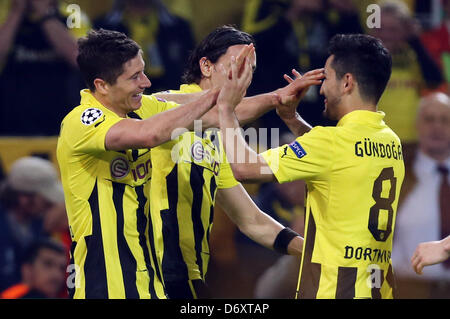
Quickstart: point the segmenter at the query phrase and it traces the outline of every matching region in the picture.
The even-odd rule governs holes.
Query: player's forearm
[[[265,247],[274,250],[274,242],[278,235],[285,227],[266,214],[260,211],[255,217],[253,223],[248,223],[239,228],[244,234],[256,242],[264,246]],[[297,236],[292,239],[287,247],[288,254],[298,256],[302,254],[303,240],[300,236]]]
[[[286,118],[280,117],[289,129],[294,135],[296,137],[298,137],[310,131],[312,128],[296,111],[295,116],[294,116],[290,118]]]
[[[162,144],[189,130],[192,130],[194,126],[194,120],[198,119],[210,108],[214,105],[217,98],[217,92],[208,92],[198,100],[155,115],[144,120],[125,119],[120,121],[111,128],[106,135],[105,145],[107,150],[118,150],[144,148],[152,148]]]
[[[158,133],[157,137],[153,141],[154,146],[164,143],[170,140],[183,132],[182,129],[193,130],[194,128],[194,121],[199,119],[214,105],[217,98],[218,91],[216,90],[205,93],[199,98],[194,101],[162,113],[156,115],[149,119],[152,123],[146,123],[149,129]],[[180,133],[176,133],[177,129]]]
[[[221,129],[224,147],[235,177],[239,181],[249,181],[254,172],[258,172],[260,164],[259,161],[258,154],[249,147],[243,136],[236,116],[233,112],[223,111],[219,108],[220,127]],[[250,180],[253,181],[259,181],[259,177],[257,180]]]
[[[273,93],[265,93],[267,94],[262,94],[251,97],[247,97],[242,100],[240,104],[237,105],[235,112],[241,126],[250,123],[254,121],[269,111],[273,109],[278,102],[277,95]],[[194,101],[204,92],[188,93],[167,93],[161,92],[153,95],[156,97],[181,104]],[[204,129],[214,127],[219,127],[218,107],[214,106],[201,118],[202,122],[202,126]]]
[[[272,93],[267,93],[249,97],[247,97],[242,100],[241,103],[236,106],[235,113],[238,119],[241,126],[250,123],[254,121],[269,111],[273,109],[278,102],[278,98],[276,94]]]
[[[277,102],[277,95],[270,93],[266,93],[268,94],[263,94],[252,97],[245,98],[236,106],[235,113],[238,120],[238,124],[241,126],[252,122],[267,112],[274,108]],[[203,129],[220,126],[218,106],[216,105],[201,118]]]
[[[203,92],[189,93],[171,93],[161,92],[153,94],[156,97],[161,98],[165,100],[174,102],[179,104],[183,104],[192,102],[199,98],[201,95],[205,93],[205,91],[201,91]]]
[[[66,60],[66,62],[75,67],[77,66],[76,58],[77,56],[78,48],[76,40],[69,32],[65,26],[56,17],[43,21],[41,25],[45,33],[47,38],[58,54]]]
[[[6,21],[0,28],[0,65],[6,58],[10,49],[17,31],[19,25],[22,19],[22,13],[17,11],[13,11],[8,17]]]
[[[304,240],[302,237],[298,236],[297,236],[289,243],[288,248],[288,254],[291,255],[295,255],[300,256],[302,253]]]

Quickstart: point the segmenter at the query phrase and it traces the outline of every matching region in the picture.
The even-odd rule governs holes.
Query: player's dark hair
[[[33,264],[36,259],[41,251],[45,249],[50,250],[57,253],[62,255],[66,254],[66,249],[61,243],[49,238],[42,238],[32,244],[27,248],[23,257],[23,262],[29,264]]]
[[[202,73],[199,64],[199,60],[204,57],[205,57],[214,64],[220,57],[225,54],[229,47],[235,45],[242,45],[255,43],[253,36],[245,32],[239,30],[231,26],[226,25],[217,28],[203,39],[199,45],[192,51],[188,59],[188,63],[183,75],[182,79],[184,83],[199,83],[202,77]]]
[[[347,73],[353,74],[358,84],[360,93],[363,100],[377,104],[385,89],[391,75],[392,63],[392,59],[389,51],[385,48],[380,40],[372,36],[361,34],[339,34],[331,38],[328,53],[335,56],[331,65],[335,71],[337,79],[341,79]]]
[[[116,82],[117,78],[124,72],[124,64],[128,61],[136,57],[140,49],[138,44],[123,33],[104,29],[91,30],[86,37],[78,39],[78,51],[77,62],[84,79],[88,88],[93,92],[95,91],[94,79],[100,78],[112,85]]]

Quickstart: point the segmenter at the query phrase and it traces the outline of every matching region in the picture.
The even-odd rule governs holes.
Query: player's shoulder
[[[325,139],[330,140],[328,139],[333,139],[336,134],[337,134],[337,129],[336,127],[320,126],[315,126],[308,132],[297,138],[302,140],[309,139]]]
[[[156,96],[154,95],[142,95],[142,103],[156,103],[154,104],[161,103],[165,103],[168,101],[164,99]]]
[[[64,123],[77,124],[81,124],[85,126],[89,126],[94,123],[98,120],[106,113],[103,108],[89,105],[79,105],[73,109],[67,114],[63,120]]]
[[[178,104],[154,95],[144,95],[143,94],[141,103],[141,108],[135,112],[138,113],[144,113],[154,111],[152,112],[157,113],[163,110],[165,110],[178,106]]]
[[[105,108],[97,105],[83,105],[83,104],[76,107],[66,115],[62,122],[60,135],[67,137],[72,140],[80,138],[86,134],[91,134],[88,132],[93,132],[97,130],[102,123],[115,123],[118,116],[115,116]]]

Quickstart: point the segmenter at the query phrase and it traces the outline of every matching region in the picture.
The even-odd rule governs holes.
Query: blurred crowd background
[[[381,39],[394,57],[392,76],[378,108],[386,113],[386,122],[399,136],[403,143],[406,173],[398,211],[392,256],[398,287],[398,298],[450,298],[450,269],[447,263],[428,267],[422,276],[415,275],[408,263],[417,244],[423,241],[438,240],[450,234],[450,212],[441,212],[442,200],[438,188],[448,180],[450,161],[450,0],[408,0],[386,1],[364,0],[110,0],[0,0],[0,298],[66,298],[67,264],[71,244],[55,155],[56,141],[61,120],[71,109],[79,104],[79,92],[84,86],[76,66],[77,38],[84,36],[91,28],[105,28],[124,32],[141,45],[146,62],[146,72],[152,83],[149,93],[178,88],[189,53],[197,43],[217,26],[231,24],[253,35],[256,41],[257,67],[248,95],[264,93],[286,85],[283,74],[289,74],[294,67],[301,72],[322,67],[327,57],[328,40],[336,33],[368,33]],[[220,208],[216,207],[211,240],[211,262],[207,282],[212,298],[294,298],[298,275],[298,258],[283,256],[254,244],[237,230]],[[287,226],[303,233],[305,184],[301,181],[287,184],[245,185],[259,207]],[[318,87],[310,89],[298,111],[312,125],[336,125],[322,117],[323,103]],[[273,110],[254,123],[253,127],[280,128],[280,144],[294,140]],[[381,25],[374,27],[373,12],[367,9],[370,4],[379,4],[381,9]],[[51,10],[59,18],[51,23],[38,23]],[[80,25],[73,19],[73,3],[81,9]]]

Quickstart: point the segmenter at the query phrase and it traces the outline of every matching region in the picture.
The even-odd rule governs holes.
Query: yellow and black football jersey
[[[315,127],[308,133],[296,139],[293,143],[270,150],[262,154],[279,182],[285,182],[301,179],[306,181],[308,190],[305,228],[305,236],[297,297],[302,298],[393,298],[394,279],[391,261],[392,242],[399,194],[404,175],[404,168],[400,138],[383,122],[384,112],[355,111],[345,115],[338,123],[336,127]]]
[[[155,227],[161,227],[159,231],[155,228],[155,239],[157,250],[161,264],[164,281],[182,281],[204,279],[206,274],[209,260],[209,235],[212,227],[215,197],[217,189],[234,187],[239,184],[234,177],[224,151],[219,130],[215,129],[202,132],[186,132],[174,140],[152,149],[152,165],[153,169],[151,185],[151,214]],[[185,93],[201,91],[200,87],[195,84],[181,86],[181,91],[170,91]]]
[[[156,254],[153,242],[153,228],[149,213],[150,182],[152,171],[149,149],[110,151],[105,149],[105,137],[108,130],[122,118],[98,102],[89,90],[82,90],[81,95],[81,105],[73,109],[63,120],[57,147],[57,157],[64,189],[66,206],[72,239],[71,263],[75,271],[70,294],[74,298],[166,298],[156,259]],[[133,117],[147,118],[177,105],[173,103],[166,103],[151,96],[143,96],[141,108],[129,115]]]

